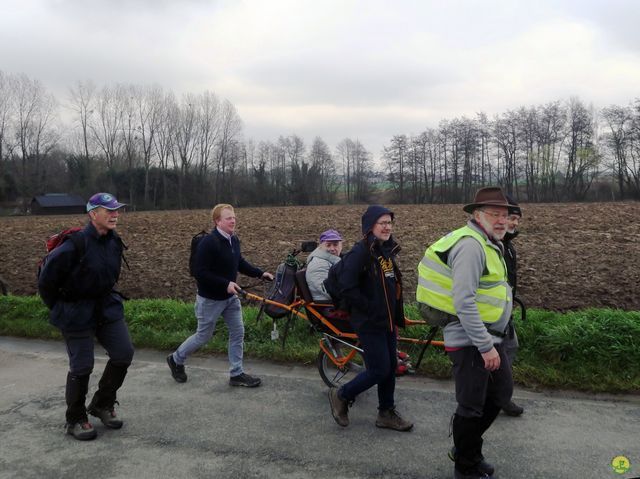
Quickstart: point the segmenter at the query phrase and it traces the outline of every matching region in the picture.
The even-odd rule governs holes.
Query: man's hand
[[[496,347],[492,347],[492,349],[484,353],[481,353],[485,365],[485,369],[490,371],[494,371],[498,369],[500,365],[500,358],[499,354],[495,348]]]
[[[232,294],[237,294],[240,290],[241,292],[241,287],[237,284],[234,282],[230,281],[227,288],[227,293]]]
[[[269,281],[273,281],[274,279],[274,275],[268,272],[264,272],[261,278]]]

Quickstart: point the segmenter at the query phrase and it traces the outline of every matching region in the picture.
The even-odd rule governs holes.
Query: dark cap
[[[508,214],[511,215],[517,215],[521,217],[522,217],[522,213],[521,209],[518,204],[513,198],[511,195],[507,194],[505,195],[511,205],[511,206],[508,207]]]

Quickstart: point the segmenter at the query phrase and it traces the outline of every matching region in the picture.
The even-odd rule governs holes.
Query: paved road
[[[416,422],[413,432],[401,433],[375,428],[376,398],[374,391],[360,397],[351,412],[351,426],[343,430],[331,419],[324,386],[314,368],[247,361],[247,370],[263,377],[263,386],[254,390],[228,387],[226,358],[206,356],[193,358],[187,368],[190,380],[183,385],[173,382],[165,362],[165,352],[139,350],[120,395],[120,415],[126,422],[124,428],[116,432],[97,425],[99,436],[94,442],[80,442],[63,434],[66,355],[62,343],[0,337],[0,478],[55,478],[84,477],[111,478],[272,478],[295,479],[320,478],[452,478],[452,464],[445,454],[452,443],[447,433],[454,404],[451,381],[434,381],[419,377],[400,377],[397,394],[398,409]],[[527,408],[521,419],[500,416],[485,438],[485,456],[496,465],[498,478],[627,478],[640,476],[640,396],[614,398],[540,393],[518,390],[515,398]],[[609,463],[618,454],[630,458],[632,469],[623,475],[614,473]],[[96,369],[101,371],[105,361],[104,354],[97,360]],[[92,391],[98,379],[92,377]]]

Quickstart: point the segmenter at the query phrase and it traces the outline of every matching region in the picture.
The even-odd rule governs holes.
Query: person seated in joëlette
[[[324,282],[327,278],[331,267],[341,260],[341,255],[343,247],[343,239],[339,232],[333,229],[325,230],[320,236],[318,247],[307,257],[306,266],[305,278],[314,302],[320,304],[324,303],[328,304],[332,304],[332,299],[325,287]],[[329,318],[336,319],[345,319],[349,316],[347,312],[332,307],[322,308],[322,314]]]

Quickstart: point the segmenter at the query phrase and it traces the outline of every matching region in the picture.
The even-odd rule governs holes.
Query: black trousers
[[[458,404],[453,421],[453,436],[456,449],[456,467],[463,471],[470,470],[483,458],[482,451],[482,435],[490,427],[502,408],[510,401],[513,390],[513,383],[510,361],[502,345],[495,345],[500,356],[501,364],[497,370],[490,372],[484,368],[484,360],[476,347],[466,347],[456,351],[447,352],[453,364],[453,371],[456,387],[456,399]]]
[[[114,322],[99,324],[96,329],[76,332],[63,332],[69,358],[69,371],[67,377],[65,395],[67,406],[66,417],[67,423],[83,422],[87,420],[87,416],[85,403],[88,390],[89,378],[94,366],[94,337],[106,350],[109,358],[91,405],[101,408],[111,408],[116,400],[116,392],[121,387],[133,357],[134,351],[130,336],[124,318]]]

